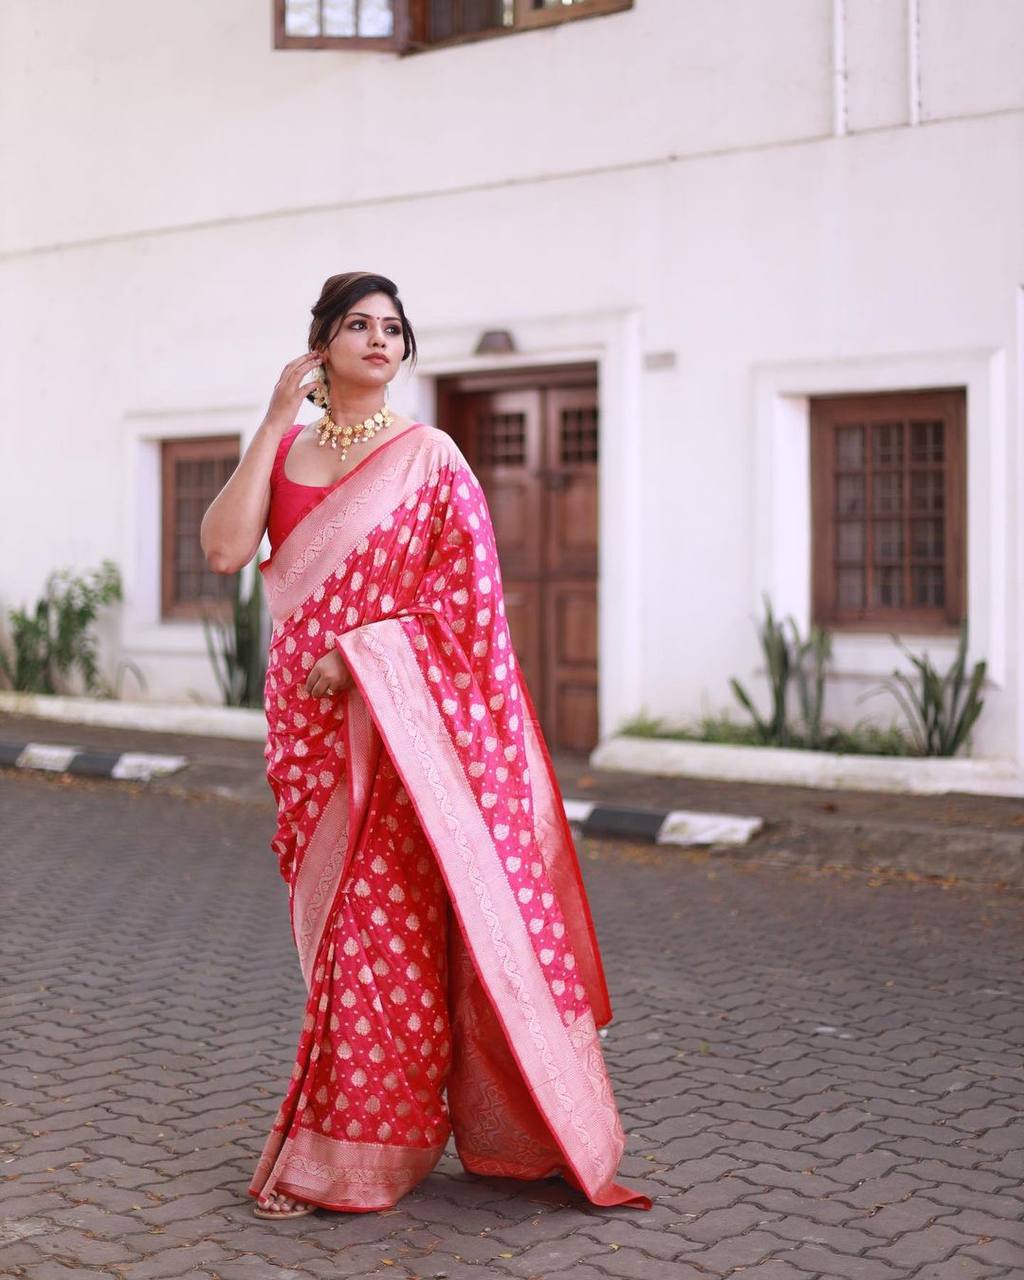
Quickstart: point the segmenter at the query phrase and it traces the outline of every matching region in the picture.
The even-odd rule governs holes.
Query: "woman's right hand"
[[[285,433],[294,424],[299,407],[313,384],[300,385],[310,372],[323,362],[320,353],[309,352],[291,361],[284,367],[272,394],[265,420]]]
[[[298,409],[309,388],[301,383],[322,361],[321,352],[308,352],[285,365],[274,390],[266,415],[243,453],[238,466],[205,511],[200,528],[200,543],[208,564],[215,573],[235,574],[256,555],[267,527],[274,462],[282,440],[295,422]]]
[[[312,696],[318,698],[342,692],[355,682],[341,652],[332,648],[313,665],[305,681],[305,688]]]

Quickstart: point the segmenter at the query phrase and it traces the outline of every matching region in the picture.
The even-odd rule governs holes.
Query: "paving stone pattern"
[[[255,1280],[369,1276],[521,1279],[968,1280],[1024,1277],[1024,1130],[1020,1075],[1024,1022],[1022,900],[1000,892],[727,862],[648,846],[586,841],[581,851],[618,1014],[604,1045],[631,1142],[622,1174],[656,1199],[651,1213],[594,1209],[559,1181],[523,1185],[465,1176],[453,1154],[392,1212],[267,1223],[253,1218],[245,1187],[289,1070],[302,1007],[302,986],[287,924],[285,891],[270,850],[267,808],[148,792],[111,782],[0,775],[3,851],[0,1160],[0,1275],[36,1279],[200,1277]]]

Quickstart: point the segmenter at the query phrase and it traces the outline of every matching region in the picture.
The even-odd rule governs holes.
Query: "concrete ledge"
[[[708,845],[719,847],[745,845],[764,828],[763,818],[680,810],[667,811],[627,806],[619,806],[564,797],[564,807],[568,821],[578,827],[583,835],[607,837],[686,846]]]
[[[266,738],[267,727],[264,712],[259,709],[237,708],[152,702],[134,702],[66,696],[30,694],[0,691],[0,712],[44,718],[67,723],[89,724],[107,727],[262,741]]]
[[[73,745],[30,742],[23,745],[7,743],[0,744],[0,765],[21,769],[42,770],[48,772],[122,780],[147,781],[180,771],[188,764],[187,757],[181,756],[136,752],[123,752],[117,753],[92,751]]]
[[[875,757],[761,747],[731,746],[619,735],[600,743],[588,758],[591,768],[660,775],[823,788],[921,794],[965,793],[1000,796],[1024,796],[1024,772],[1009,760]]]

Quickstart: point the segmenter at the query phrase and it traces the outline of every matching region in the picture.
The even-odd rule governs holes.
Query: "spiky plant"
[[[235,574],[231,618],[228,622],[206,610],[202,618],[207,649],[224,704],[228,706],[249,707],[262,707],[266,660],[262,636],[262,595],[260,574],[254,568],[248,596],[242,597],[242,573]]]
[[[965,622],[961,627],[956,655],[952,664],[944,675],[940,674],[927,655],[915,655],[894,635],[892,639],[909,659],[917,674],[916,682],[908,673],[894,670],[891,677],[871,691],[871,695],[884,691],[891,693],[903,711],[916,746],[923,756],[953,757],[964,745],[985,704],[981,692],[987,670],[987,662],[983,659],[975,663],[968,678],[966,667],[968,632]]]

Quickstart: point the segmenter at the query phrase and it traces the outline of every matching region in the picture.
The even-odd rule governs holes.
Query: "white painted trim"
[[[583,362],[597,362],[600,424],[599,479],[598,657],[598,722],[601,735],[630,716],[642,699],[643,533],[641,481],[643,360],[641,313],[635,309],[609,309],[591,312],[531,317],[488,317],[471,326],[417,330],[419,353],[416,373],[393,390],[393,398],[404,411],[444,429],[436,420],[435,379],[447,375]],[[513,332],[519,350],[513,356],[470,355],[482,330],[502,327]]]
[[[0,712],[48,719],[56,721],[153,732],[199,735],[265,742],[267,729],[264,712],[259,709],[193,706],[154,702],[136,702],[18,693],[0,690]]]
[[[1008,681],[1007,599],[1010,593],[1009,443],[1007,418],[1006,353],[1000,348],[939,351],[753,366],[752,389],[755,423],[755,592],[751,607],[760,618],[763,592],[769,593],[778,614],[792,614],[804,633],[810,622],[810,537],[809,396],[959,385],[967,386],[967,502],[969,659],[987,658],[989,687],[1005,689]],[[833,669],[837,677],[882,677],[907,662],[885,634],[835,633]],[[912,636],[907,641],[915,651],[927,650],[938,663],[952,655],[956,643],[947,636]]]
[[[121,429],[126,486],[124,553],[124,602],[122,610],[121,646],[125,657],[161,654],[207,658],[202,624],[192,620],[168,621],[161,620],[161,499],[160,444],[163,440],[186,439],[218,435],[238,435],[243,454],[258,426],[262,411],[258,404],[155,410],[134,410],[124,413]]]
[[[1024,772],[1011,760],[952,759],[852,756],[818,752],[699,743],[617,736],[600,743],[588,760],[592,768],[658,775],[834,789],[921,794],[941,794],[952,792],[1016,797],[1024,795]]]

